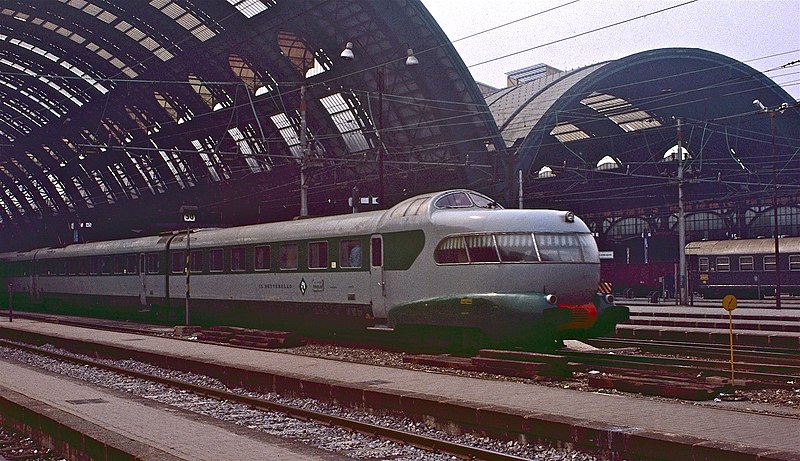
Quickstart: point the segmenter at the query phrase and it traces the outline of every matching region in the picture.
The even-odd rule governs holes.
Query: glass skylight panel
[[[11,203],[16,209],[20,214],[25,214],[25,210],[17,199],[10,191],[8,188],[4,188],[4,191],[7,197]]]
[[[325,107],[338,129],[342,135],[350,153],[360,152],[369,149],[370,146],[363,132],[363,128],[357,108],[352,106],[357,99],[349,98],[346,102],[341,93],[337,93],[320,99],[320,103]]]
[[[31,182],[37,190],[47,206],[54,210],[56,210],[55,204],[46,190],[38,180],[32,177]]]
[[[13,214],[12,213],[8,205],[3,197],[0,197],[0,205],[7,215],[11,216]]]
[[[636,107],[629,102],[621,98],[611,95],[597,92],[593,92],[588,97],[581,100],[581,103],[593,109],[603,115],[616,124],[625,131],[629,132],[662,126],[662,124],[652,115],[647,112]]]
[[[74,207],[71,199],[65,191],[63,185],[60,180],[56,176],[52,174],[48,174],[47,177],[61,198],[68,207],[70,208]]]
[[[283,112],[270,117],[272,121],[278,128],[279,132],[288,146],[293,155],[298,158],[302,157],[299,137],[288,117]]]
[[[199,140],[193,140],[192,143],[197,150],[206,165],[209,169],[210,174],[218,181],[220,177],[219,172],[225,180],[230,179],[230,171],[226,164],[221,160],[219,155],[216,153],[215,142],[211,137],[206,137],[203,143]]]
[[[146,158],[134,156],[131,152],[126,150],[126,153],[129,159],[134,165],[140,173],[152,194],[163,193],[165,192],[165,187],[157,171],[153,169],[149,162]]]
[[[83,200],[86,204],[88,208],[94,208],[95,204],[92,198],[84,188],[82,183],[79,177],[72,177],[73,184],[79,192]]]
[[[37,203],[28,189],[21,183],[17,182],[16,185],[19,190],[29,205],[32,210],[35,211],[40,210]]]
[[[226,0],[248,19],[253,17],[277,4],[276,0]]]
[[[555,136],[561,143],[575,141],[583,139],[588,139],[590,136],[574,124],[566,123],[562,123],[553,128],[549,135]]]
[[[171,1],[151,0],[150,5],[158,9],[165,15],[170,18],[186,30],[190,32],[202,42],[214,37],[216,33],[210,29],[206,23],[205,23],[194,14],[176,3]]]
[[[262,171],[262,169],[258,161],[256,160],[254,152],[250,144],[249,139],[246,139],[244,135],[237,126],[228,130],[228,132],[236,142],[241,154],[242,154],[252,173],[258,173]]]
[[[90,176],[94,179],[101,191],[105,196],[108,203],[113,203],[116,201],[114,195],[112,191],[108,186],[101,173],[99,170],[93,170],[90,172]]]
[[[115,178],[122,189],[127,191],[129,197],[134,199],[138,197],[138,192],[136,188],[130,180],[125,172],[124,168],[122,163],[117,163],[107,166],[109,170]]]
[[[177,184],[179,185],[181,189],[185,189],[186,187],[181,176],[172,161],[172,160],[168,154],[162,150],[159,150],[160,155],[169,169],[173,175]]]

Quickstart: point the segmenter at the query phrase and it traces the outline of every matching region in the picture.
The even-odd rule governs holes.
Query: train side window
[[[71,258],[67,260],[67,266],[68,274],[70,275],[74,275],[78,273],[79,271],[80,261],[76,258]]]
[[[98,272],[101,274],[112,274],[111,259],[109,256],[100,257],[98,263],[99,263]]]
[[[80,258],[78,273],[81,275],[85,275],[89,273],[90,269],[90,262],[91,258],[83,257],[84,258]]]
[[[297,244],[281,244],[279,248],[279,265],[281,270],[296,270],[298,267],[298,253]]]
[[[372,267],[379,267],[383,266],[383,259],[382,242],[381,238],[376,237],[371,239],[371,263]]]
[[[763,263],[764,271],[776,271],[775,256],[764,256],[763,259]]]
[[[716,260],[716,270],[719,272],[729,272],[730,270],[730,262],[729,257],[717,257]]]
[[[160,269],[159,266],[159,254],[155,253],[151,253],[147,255],[147,274],[158,274]]]
[[[789,255],[789,270],[792,271],[800,271],[800,255]]]
[[[92,274],[96,274],[98,273],[99,263],[99,257],[90,257],[89,259],[88,257],[89,263],[89,273]]]
[[[535,235],[536,244],[542,261],[580,262],[584,260],[582,250],[580,244],[575,235],[571,234],[552,234],[540,233]]]
[[[753,271],[754,269],[754,264],[753,257],[751,256],[741,256],[739,259],[739,270],[742,271]]]
[[[470,262],[499,262],[499,256],[492,235],[472,235],[470,236],[466,236],[466,244]]]
[[[341,268],[360,268],[362,265],[361,240],[341,240],[339,247],[339,263]]]
[[[66,275],[68,272],[68,262],[66,259],[62,259],[58,261],[58,274],[61,275]]]
[[[114,255],[112,259],[113,274],[124,274],[124,255]]]
[[[468,263],[469,261],[467,254],[465,241],[463,236],[456,236],[443,239],[437,246],[434,252],[434,259],[437,264],[451,264]],[[375,241],[373,239],[373,247]]]
[[[185,251],[177,251],[171,253],[171,273],[183,273],[185,266]]]
[[[246,251],[244,247],[238,247],[234,248],[231,248],[231,272],[242,272],[246,270]]]
[[[190,254],[190,268],[191,272],[195,274],[203,272],[203,254],[202,250],[192,250]]]
[[[209,272],[222,272],[223,270],[224,253],[223,249],[219,248],[209,250]]]
[[[308,269],[325,269],[328,265],[328,241],[319,241],[317,242],[310,242],[308,245]]]
[[[130,274],[138,274],[137,260],[137,256],[134,254],[130,254],[126,256],[126,266],[125,273]]]
[[[254,252],[254,269],[257,271],[265,271],[270,270],[271,264],[271,247],[267,245],[268,246],[259,246],[255,247]]]
[[[699,257],[698,261],[699,263],[699,272],[703,272],[705,273],[709,272],[709,258],[707,257]]]

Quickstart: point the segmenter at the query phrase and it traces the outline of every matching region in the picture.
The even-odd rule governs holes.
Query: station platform
[[[260,432],[161,404],[125,393],[95,386],[68,378],[0,360],[0,413],[21,418],[31,431],[56,429],[61,435],[50,438],[71,441],[71,451],[76,454],[82,452],[91,455],[91,459],[156,461],[250,459],[329,461],[342,461],[348,458]]]
[[[429,421],[457,423],[460,427],[494,427],[496,431],[533,440],[538,438],[565,441],[581,447],[610,450],[634,459],[647,458],[670,460],[718,460],[786,461],[800,459],[800,412],[782,409],[782,416],[740,411],[748,402],[723,402],[708,406],[637,396],[585,392],[540,385],[489,380],[344,362],[276,352],[242,349],[172,339],[93,330],[26,320],[16,320],[12,323],[0,322],[0,337],[12,334],[37,334],[90,342],[101,347],[115,347],[139,353],[163,354],[183,362],[198,362],[208,369],[218,366],[271,381],[279,393],[279,383],[293,394],[304,393],[311,397],[325,396],[340,403],[422,416]]]
[[[629,321],[617,326],[615,336],[620,337],[653,340],[697,342],[708,342],[718,344],[727,344],[730,340],[730,322],[727,311],[720,307],[703,307],[685,306],[664,303],[652,305],[629,305],[630,315]],[[789,349],[800,349],[800,309],[777,309],[759,306],[747,307],[742,306],[735,309],[732,314],[734,344]]]

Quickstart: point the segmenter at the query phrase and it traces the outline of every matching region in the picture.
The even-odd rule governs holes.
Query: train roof
[[[748,254],[774,254],[774,241],[771,237],[761,239],[747,239],[691,242],[686,245],[686,255],[725,255]],[[783,253],[796,253],[800,252],[800,237],[788,237],[779,239],[779,250]]]

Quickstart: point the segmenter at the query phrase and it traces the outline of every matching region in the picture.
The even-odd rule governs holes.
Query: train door
[[[386,296],[386,287],[384,275],[383,246],[383,241],[381,235],[374,235],[371,237],[370,258],[370,292],[372,303],[373,316],[377,319],[386,319],[387,315]]]
[[[139,266],[138,270],[140,282],[141,289],[139,295],[140,300],[140,304],[142,308],[147,308],[146,279],[146,265],[145,267],[146,258],[144,252],[139,255]]]

